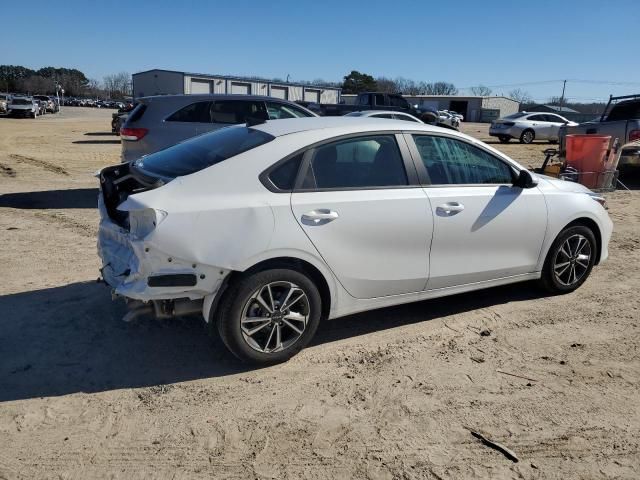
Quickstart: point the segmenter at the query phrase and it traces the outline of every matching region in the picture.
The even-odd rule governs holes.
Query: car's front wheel
[[[586,281],[596,261],[597,246],[594,234],[591,229],[581,225],[567,228],[560,233],[549,250],[543,268],[540,283],[544,288],[552,293],[566,293],[574,291]]]
[[[307,345],[316,332],[321,316],[321,297],[317,287],[305,274],[290,269],[271,269],[244,276],[234,282],[225,293],[215,318],[210,319],[216,322],[218,331],[223,342],[235,356],[244,361],[263,365],[281,362],[291,358]]]

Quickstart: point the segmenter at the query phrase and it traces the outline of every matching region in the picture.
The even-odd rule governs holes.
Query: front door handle
[[[438,206],[436,210],[437,214],[441,216],[452,216],[463,211],[464,209],[464,205],[458,202],[449,202]]]
[[[302,215],[301,219],[303,224],[308,225],[314,226],[323,225],[332,221],[338,218],[339,216],[337,212],[327,209],[317,209],[306,213]]]

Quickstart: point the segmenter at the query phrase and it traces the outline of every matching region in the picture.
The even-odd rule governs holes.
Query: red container
[[[605,171],[605,165],[607,158],[607,152],[611,140],[611,136],[599,135],[588,135],[577,134],[566,136],[566,165],[573,167],[581,173],[578,176],[580,183],[590,188],[598,187],[598,179],[601,173]]]

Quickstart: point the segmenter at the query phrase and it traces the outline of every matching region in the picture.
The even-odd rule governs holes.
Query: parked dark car
[[[122,142],[122,153],[121,160],[125,162],[135,160],[144,155],[159,151],[187,139],[203,133],[253,120],[257,121],[318,116],[296,103],[271,97],[244,95],[224,95],[207,94],[203,95],[168,95],[139,98],[137,107],[131,111],[120,131]]]

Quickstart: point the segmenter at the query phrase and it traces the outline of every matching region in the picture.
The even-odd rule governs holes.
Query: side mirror
[[[513,184],[515,187],[526,188],[532,188],[538,185],[538,181],[536,177],[535,179],[532,174],[527,170],[520,170],[517,178]]]

